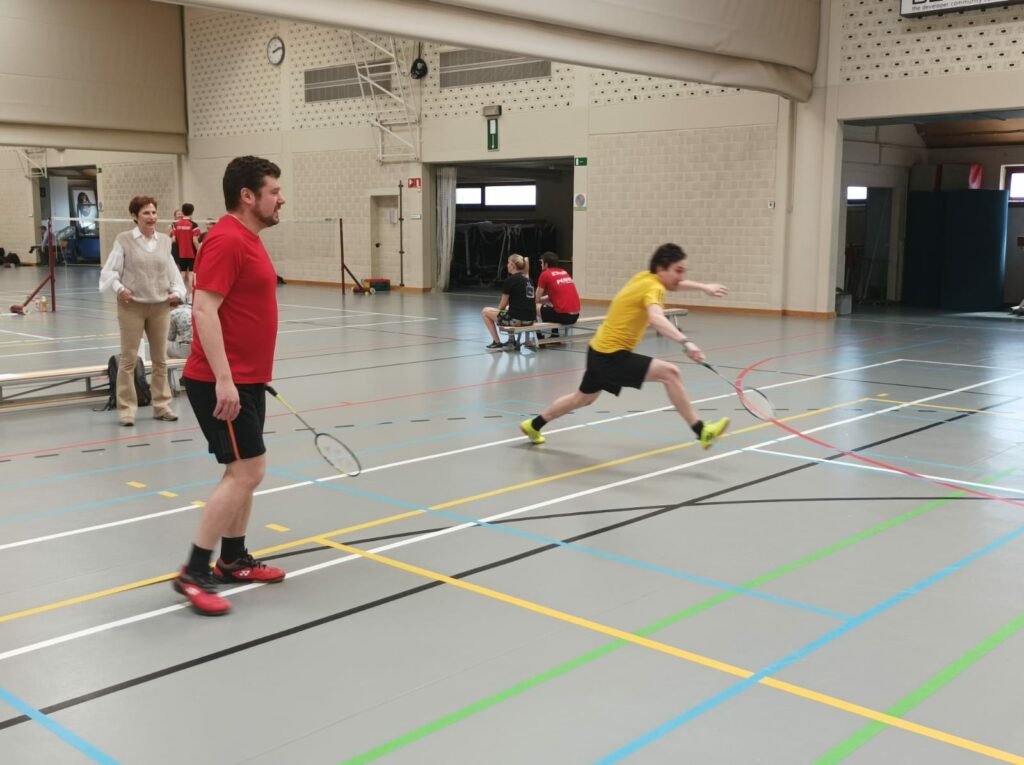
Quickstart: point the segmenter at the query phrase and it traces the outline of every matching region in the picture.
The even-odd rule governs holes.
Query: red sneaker
[[[212,575],[191,575],[184,566],[176,579],[172,580],[172,587],[187,598],[196,612],[203,615],[216,616],[226,614],[231,608],[230,602],[217,594],[217,586]]]
[[[213,570],[214,577],[223,582],[242,582],[275,583],[282,581],[286,574],[284,570],[268,565],[261,561],[255,559],[247,550],[244,555],[236,561],[230,564],[225,563],[222,559],[218,559]]]

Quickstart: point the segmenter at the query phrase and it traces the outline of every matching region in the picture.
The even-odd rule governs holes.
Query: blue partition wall
[[[967,190],[947,192],[911,192],[908,201],[907,237],[902,301],[905,305],[963,311],[997,310],[1002,307],[1005,276],[1005,253],[1007,226],[1008,191]]]

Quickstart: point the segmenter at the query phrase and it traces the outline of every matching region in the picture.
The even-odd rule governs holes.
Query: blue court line
[[[209,453],[205,447],[199,450],[163,458],[89,470],[63,474],[8,484],[0,483],[0,489],[11,489],[30,488],[60,481],[73,480],[119,471],[128,470],[198,457],[208,457]],[[476,404],[413,415],[402,418],[394,418],[391,422],[399,422],[426,417],[442,415],[460,411],[471,411],[475,409],[487,409],[489,404]],[[283,442],[308,438],[307,430],[297,429],[297,435],[282,435],[265,440],[276,445]],[[377,426],[376,422],[356,425],[344,430],[359,430]],[[197,431],[196,441],[201,445],[205,444],[204,437]],[[399,442],[394,446],[401,446],[405,442]],[[159,434],[143,434],[144,437]]]
[[[953,574],[973,562],[1016,539],[1024,533],[1024,525],[994,541],[880,603],[857,616],[850,618],[845,623],[751,676],[668,721],[597,761],[598,765],[606,765],[622,760],[661,738],[682,725],[717,707],[767,677],[796,662],[905,600]]]
[[[434,509],[388,496],[331,483],[327,483],[296,474],[284,473],[288,478],[312,481],[318,486],[339,492],[410,510],[419,510],[431,515],[441,516],[462,523],[468,523],[549,545],[553,545],[683,580],[750,597],[844,621],[849,620],[851,616],[826,609],[762,592],[648,563],[605,551],[540,535],[508,524],[496,524],[446,511]]]
[[[4,689],[0,687],[0,700],[5,702],[12,707],[33,720],[95,762],[105,765],[118,765],[118,761],[103,752],[54,720]]]

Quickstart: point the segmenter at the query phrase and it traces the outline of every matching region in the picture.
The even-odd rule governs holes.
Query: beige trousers
[[[134,372],[141,340],[144,332],[149,342],[152,365],[151,391],[154,416],[170,412],[171,394],[167,373],[166,352],[170,310],[169,303],[142,303],[134,301],[127,304],[118,301],[118,319],[120,331],[121,349],[117,382],[117,400],[118,416],[121,421],[134,421],[138,404],[134,382]]]

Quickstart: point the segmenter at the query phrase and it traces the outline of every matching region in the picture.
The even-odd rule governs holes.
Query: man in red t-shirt
[[[282,204],[279,167],[268,160],[247,155],[230,161],[224,174],[223,187],[227,212],[207,233],[196,262],[193,313],[193,347],[182,374],[189,400],[212,453],[225,467],[225,473],[206,504],[188,562],[173,582],[174,589],[186,596],[198,613],[217,616],[230,610],[230,602],[217,594],[217,582],[281,582],[286,572],[255,559],[246,550],[245,537],[255,490],[264,476],[266,461],[263,434],[266,406],[265,385],[271,380],[278,323],[276,273],[258,233],[278,223]],[[219,536],[222,551],[212,571],[209,564]]]
[[[192,273],[194,269],[194,261],[201,233],[200,227],[192,221],[191,217],[194,212],[194,205],[185,202],[181,207],[182,217],[174,221],[171,228],[171,236],[175,246],[175,254],[178,265],[190,296],[194,287],[194,279]]]
[[[538,281],[536,293],[538,317],[541,321],[569,325],[575,324],[579,318],[580,306],[580,299],[571,275],[559,266],[560,260],[557,254],[549,251],[542,254],[542,263],[543,269]],[[552,330],[552,336],[558,336],[559,330]],[[538,339],[542,338],[542,334],[538,332]]]

